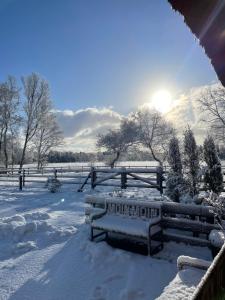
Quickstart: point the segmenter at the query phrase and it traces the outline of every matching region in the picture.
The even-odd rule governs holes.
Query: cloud
[[[95,150],[96,141],[96,137],[99,133],[103,133],[110,129],[114,129],[118,128],[121,121],[125,116],[115,111],[111,108],[99,108],[93,107],[77,110],[53,110],[56,114],[59,123],[64,133],[65,143],[62,150],[73,151],[81,151],[90,152]],[[208,86],[201,86],[190,90],[186,93],[181,95],[174,100],[175,105],[165,116],[174,126],[177,130],[177,131],[180,136],[188,125],[193,129],[198,143],[202,143],[203,140],[207,133],[208,128],[207,128],[205,123],[200,121],[204,117],[199,108],[198,100],[204,92]],[[219,83],[210,85],[211,87],[217,89]],[[145,105],[136,108],[136,110],[145,108]]]
[[[67,150],[76,151],[92,151],[95,149],[96,137],[99,133],[104,133],[109,129],[113,129],[118,128],[121,120],[124,116],[112,110],[112,108],[87,108],[75,111],[71,110],[56,110],[54,111],[57,117],[60,126],[63,131],[65,139],[65,146]]]
[[[182,134],[188,124],[191,127],[195,134],[197,141],[201,143],[206,135],[208,130],[207,124],[201,121],[205,117],[200,108],[198,100],[202,97],[202,95],[209,86],[213,89],[217,89],[220,84],[216,83],[216,84],[202,86],[192,89],[188,92],[184,94],[180,95],[176,102],[176,106],[170,111],[166,114],[166,118],[172,123],[177,130],[178,134]]]

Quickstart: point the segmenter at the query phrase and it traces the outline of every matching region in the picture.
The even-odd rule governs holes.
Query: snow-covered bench
[[[100,236],[105,235],[106,239],[108,237],[108,233],[114,233],[141,240],[146,242],[148,247],[148,254],[151,255],[156,252],[163,248],[162,238],[161,217],[161,206],[159,203],[139,201],[135,200],[122,200],[106,199],[105,201],[104,208],[89,214],[89,222],[91,226],[91,240],[93,240]],[[153,239],[158,241],[156,246],[154,248],[152,242]],[[94,234],[96,230],[98,233]]]

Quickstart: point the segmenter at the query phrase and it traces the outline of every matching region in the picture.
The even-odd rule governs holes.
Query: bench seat
[[[146,221],[134,218],[133,219],[115,215],[107,215],[107,214],[102,217],[92,222],[92,227],[96,229],[124,234],[136,237],[147,238],[149,233],[149,226],[152,225],[151,232],[151,236],[152,235],[156,233],[161,230],[161,229],[160,225],[154,226],[155,225],[160,222],[160,217],[157,217]]]

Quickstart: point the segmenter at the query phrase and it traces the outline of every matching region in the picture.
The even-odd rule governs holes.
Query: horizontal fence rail
[[[91,166],[85,165],[79,165],[77,166],[47,166],[39,169],[35,167],[24,167],[22,170],[18,167],[10,167],[7,169],[3,167],[0,167],[0,181],[5,182],[19,182],[20,189],[24,187],[26,183],[44,183],[48,177],[54,177],[60,179],[61,183],[79,185],[78,191],[82,191],[87,184],[93,188],[97,186],[107,186],[116,187],[124,189],[132,187],[139,188],[149,188],[158,190],[162,194],[165,187],[165,183],[169,168],[167,165],[162,168],[151,165],[134,166],[130,165],[126,166],[119,166],[112,168],[102,165]],[[205,189],[202,183],[199,190],[205,190]],[[222,166],[223,172],[225,175],[225,166]],[[23,179],[19,179],[21,175]],[[203,178],[201,180],[203,183]]]

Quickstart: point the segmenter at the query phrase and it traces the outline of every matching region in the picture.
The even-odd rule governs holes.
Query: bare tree
[[[19,91],[16,82],[15,77],[9,76],[6,82],[0,84],[0,153],[3,149],[4,155],[4,163],[6,168],[8,168],[9,159],[8,152],[8,146],[9,140],[12,136],[12,128],[14,128],[19,124],[20,118],[17,113],[18,109],[19,101]]]
[[[168,145],[170,140],[174,134],[174,130],[170,123],[166,121],[164,117],[158,112],[150,109],[144,109],[146,110],[141,110],[136,113],[134,117],[139,127],[139,139],[143,146],[149,149],[154,160],[158,162],[161,166],[166,159],[168,152]]]
[[[40,125],[37,130],[34,137],[33,142],[36,151],[37,157],[37,167],[38,169],[43,166],[48,154],[52,148],[57,147],[62,144],[63,138],[62,131],[61,131],[57,122],[56,117],[53,112],[50,112],[43,116]]]
[[[216,85],[216,86],[207,87],[201,95],[201,98],[198,100],[200,105],[201,110],[203,114],[203,116],[202,120],[207,123],[208,126],[211,132],[211,133],[218,142],[223,142],[224,144],[225,136],[225,88],[220,85]]]
[[[118,160],[120,158],[121,154],[127,151],[128,147],[129,147],[137,142],[138,132],[138,128],[134,121],[129,119],[125,119],[121,122],[119,130],[109,130],[106,134],[102,134],[98,136],[97,145],[97,147],[102,147],[108,149],[106,150],[114,156],[110,162],[111,169],[112,168],[113,168],[115,164]]]
[[[29,143],[33,138],[41,124],[43,117],[48,113],[51,106],[50,99],[49,86],[47,82],[38,75],[33,73],[26,77],[22,77],[22,81],[24,90],[24,93],[26,98],[24,106],[24,115],[25,113],[24,122],[24,141],[21,159],[20,162],[20,169],[23,166],[25,158],[27,147]]]

